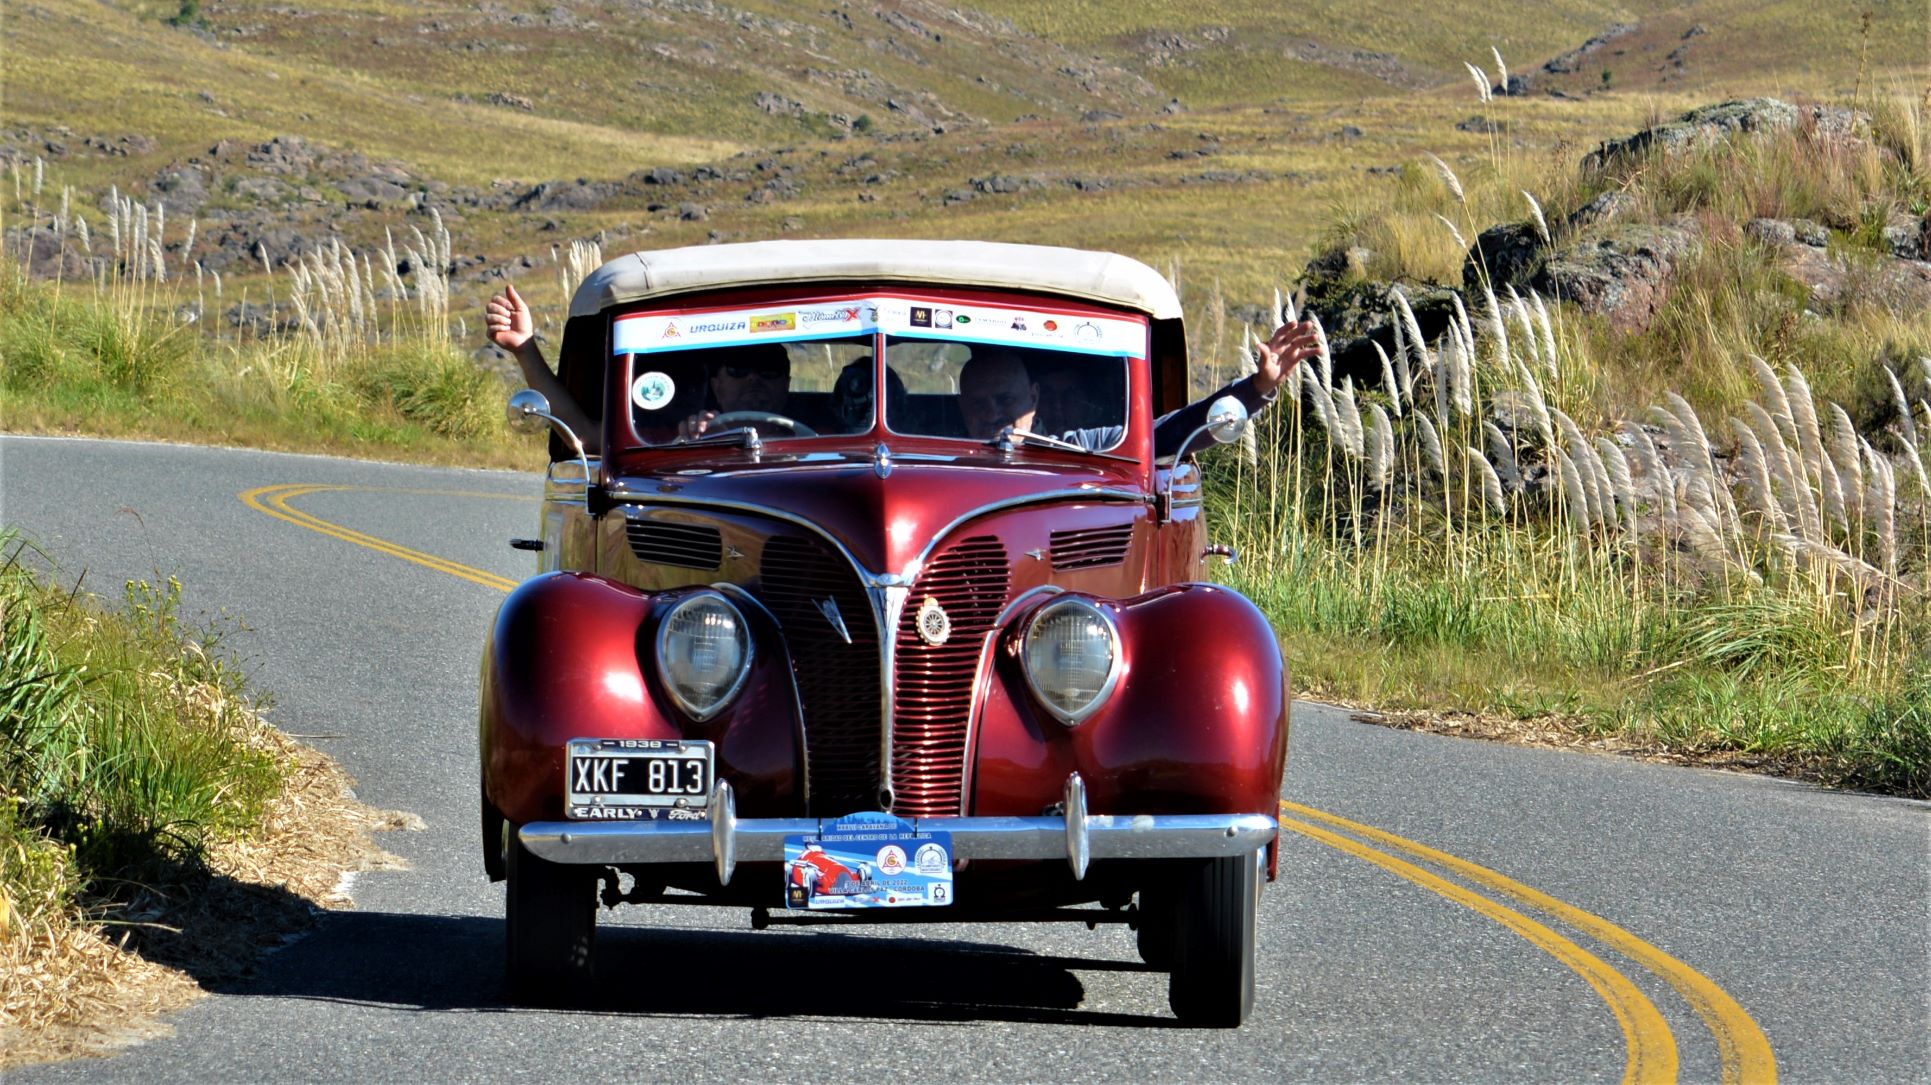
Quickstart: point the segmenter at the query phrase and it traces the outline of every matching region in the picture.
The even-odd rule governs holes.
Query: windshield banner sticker
[[[821,833],[787,836],[784,845],[785,905],[793,909],[841,909],[944,906],[953,903],[952,851],[949,832],[918,832],[914,824],[883,813],[858,813],[824,824]]]
[[[1114,356],[1146,356],[1146,326],[1135,320],[1101,316],[1069,315],[1038,310],[929,302],[884,296],[816,305],[686,313],[635,314],[616,318],[613,330],[614,352],[622,355],[752,343],[815,340],[881,331],[897,336],[1044,348]]]

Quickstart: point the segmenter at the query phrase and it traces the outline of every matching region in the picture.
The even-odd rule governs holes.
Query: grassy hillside
[[[1931,443],[1931,282],[1916,239],[1931,239],[1931,10],[1920,0],[1871,0],[1853,9],[1783,0],[1564,0],[1530,9],[1452,0],[1427,5],[1060,2],[631,2],[455,3],[46,0],[8,12],[1,207],[12,257],[0,286],[0,411],[9,427],[187,437],[456,462],[534,463],[538,445],[503,432],[499,374],[475,349],[481,298],[515,279],[553,333],[567,286],[566,255],[790,236],[970,237],[1118,250],[1172,272],[1190,311],[1202,385],[1237,367],[1239,334],[1322,253],[1339,259],[1339,290],[1400,279],[1416,297],[1462,291],[1459,337],[1416,343],[1407,376],[1322,370],[1295,413],[1272,411],[1249,460],[1220,465],[1227,524],[1254,561],[1236,573],[1281,629],[1308,687],[1338,698],[1529,717],[1681,752],[1730,751],[1833,780],[1909,793],[1931,790],[1931,623],[1923,444]],[[1546,208],[1539,261],[1568,260],[1584,247],[1680,239],[1665,294],[1640,320],[1581,313],[1558,287],[1545,310],[1463,270],[1469,241],[1496,227],[1522,238]],[[1809,126],[1579,169],[1598,145],[1722,98],[1767,94],[1857,112],[1834,143]]]

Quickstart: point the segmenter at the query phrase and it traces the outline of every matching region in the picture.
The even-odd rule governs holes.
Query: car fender
[[[582,572],[555,572],[530,579],[513,591],[499,608],[482,660],[479,741],[485,799],[514,824],[562,818],[565,745],[575,738],[698,739],[713,741],[717,777],[732,781],[741,811],[754,816],[787,812],[797,804],[792,791],[802,775],[799,716],[780,636],[764,611],[735,597],[752,633],[752,666],[744,688],[720,716],[701,723],[687,719],[673,707],[656,674],[654,640],[658,615],[688,590],[652,593]]]
[[[1276,636],[1258,607],[1239,593],[1219,585],[1192,582],[1121,600],[1089,599],[1113,616],[1121,634],[1121,673],[1112,696],[1094,715],[1070,729],[1040,707],[1028,689],[1019,662],[1018,641],[1036,606],[1016,616],[1001,633],[982,706],[973,793],[974,813],[1035,814],[1059,801],[1067,773],[1078,771],[1086,782],[1088,809],[1094,813],[1273,813],[1279,795],[1289,734],[1291,698],[1287,670]]]

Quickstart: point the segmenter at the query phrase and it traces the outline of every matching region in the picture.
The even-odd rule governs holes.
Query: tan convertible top
[[[978,241],[836,239],[832,240],[785,240],[697,246],[635,253],[609,261],[582,281],[571,302],[571,317],[591,316],[610,306],[701,290],[799,282],[894,282],[1030,290],[1131,308],[1161,320],[1181,317],[1180,302],[1166,279],[1147,265],[1118,254],[1055,247]]]

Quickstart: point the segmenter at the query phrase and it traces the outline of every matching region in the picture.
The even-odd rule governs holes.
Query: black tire
[[[508,854],[505,902],[506,986],[511,1001],[533,1005],[566,1005],[589,995],[594,974],[598,868],[552,863],[531,854],[512,830]]]
[[[1253,1010],[1257,943],[1255,930],[1260,871],[1253,855],[1244,855],[1200,861],[1177,871],[1176,954],[1170,979],[1169,1004],[1182,1023],[1203,1027],[1231,1028],[1240,1026]]]
[[[1138,952],[1144,962],[1156,971],[1172,971],[1177,955],[1178,923],[1178,900],[1170,885],[1157,885],[1141,889],[1138,895],[1136,941]]]

